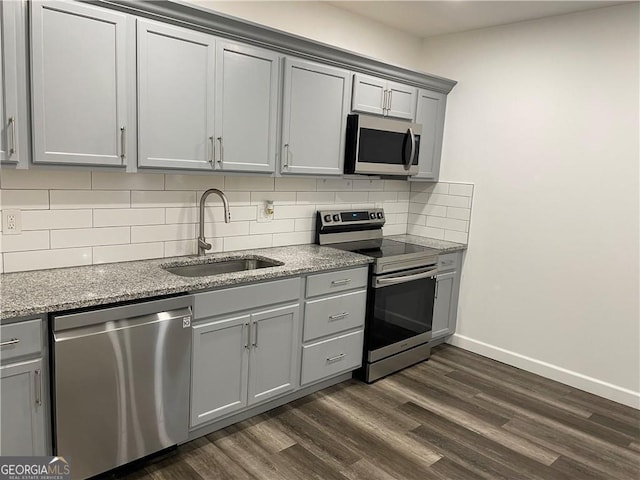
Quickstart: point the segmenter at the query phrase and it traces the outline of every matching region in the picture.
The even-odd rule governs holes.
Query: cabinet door
[[[387,82],[381,79],[364,75],[354,74],[353,83],[353,87],[352,110],[355,111],[383,115],[385,114],[385,108],[384,103],[385,99]]]
[[[406,85],[393,82],[389,82],[387,87],[389,97],[388,101],[389,107],[387,110],[387,116],[411,120],[415,120],[416,108],[417,88]]]
[[[249,371],[249,405],[261,402],[296,388],[297,375],[297,346],[299,342],[298,328],[299,320],[299,305],[296,304],[256,313],[251,315],[251,343],[252,347]]]
[[[346,116],[348,111],[350,88],[349,84],[350,76],[347,71],[304,61],[285,59],[281,173],[288,173],[331,175],[342,175],[344,160],[344,144],[346,129]]]
[[[0,419],[1,429],[0,455],[23,456],[46,455],[44,424],[44,406],[42,366],[42,359],[36,359],[30,361],[5,365],[0,368]]]
[[[1,123],[0,132],[0,162],[17,163],[23,153],[19,140],[20,136],[18,121],[18,53],[19,10],[21,2],[0,2],[0,20],[2,28],[0,34],[0,119]]]
[[[191,428],[244,408],[247,404],[248,360],[249,353],[248,330],[250,319],[249,314],[198,324],[193,327],[191,406]]]
[[[270,51],[219,41],[217,47],[216,80],[216,139],[217,145],[216,168],[233,171],[273,172],[275,168],[279,78],[279,56]]]
[[[150,167],[213,170],[215,41],[212,36],[189,30],[153,22],[137,20],[138,57],[139,167]]]
[[[434,306],[432,329],[432,339],[439,338],[453,333],[451,322],[451,312],[456,272],[448,272],[450,273],[440,274],[437,277],[436,296]]]
[[[34,163],[49,163],[123,166],[127,159],[126,136],[136,135],[128,121],[134,92],[128,90],[127,75],[134,73],[127,70],[126,53],[128,46],[127,22],[133,21],[124,14],[76,2],[47,1],[31,2],[32,80]]]
[[[422,125],[422,132],[420,142],[419,165],[419,171],[417,175],[411,178],[431,180],[435,181],[438,179],[440,166],[446,102],[446,95],[439,93],[421,89],[418,96],[416,122]]]

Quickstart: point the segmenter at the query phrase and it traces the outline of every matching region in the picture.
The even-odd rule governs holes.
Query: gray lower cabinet
[[[27,456],[47,454],[45,422],[45,410],[48,405],[48,400],[42,354],[42,321],[39,319],[2,326],[0,343],[0,423],[2,425],[0,437],[0,455]]]
[[[410,179],[434,181],[438,181],[440,168],[442,148],[444,126],[446,103],[446,95],[441,93],[420,89],[418,93],[416,123],[422,124],[422,132],[420,141],[419,168],[418,174]]]
[[[281,174],[304,174],[343,175],[346,118],[349,110],[350,88],[350,75],[348,71],[311,62],[285,58],[281,157],[280,168]]]
[[[195,295],[192,361],[191,412],[190,427],[196,427],[291,391],[298,387],[298,363],[300,306],[298,302],[300,290],[298,278],[232,288]],[[220,315],[215,311],[235,310],[240,313]],[[279,300],[289,301],[285,304],[268,305]]]
[[[456,252],[451,254],[441,255],[439,261],[439,271],[437,276],[436,291],[432,327],[432,341],[442,340],[454,333],[456,326],[458,298],[460,281],[460,268],[462,252]]]
[[[132,144],[135,139],[135,88],[132,84],[135,73],[128,50],[135,43],[133,18],[121,13],[78,2],[34,1],[30,3],[31,25],[31,71],[33,138],[33,162],[47,164],[101,165],[123,167],[136,156]]]

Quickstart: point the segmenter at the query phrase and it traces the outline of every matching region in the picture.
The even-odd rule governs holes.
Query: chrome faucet
[[[198,249],[198,255],[204,255],[206,251],[212,248],[212,245],[206,242],[204,231],[204,209],[206,200],[210,194],[215,193],[220,197],[223,203],[225,219],[225,223],[229,223],[231,218],[228,199],[225,194],[221,190],[214,188],[205,191],[200,199],[199,214],[199,226]]]

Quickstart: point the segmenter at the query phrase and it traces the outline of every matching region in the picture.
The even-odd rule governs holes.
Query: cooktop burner
[[[379,258],[415,254],[437,255],[439,251],[426,247],[383,238],[379,248],[360,248],[352,251],[375,258]]]

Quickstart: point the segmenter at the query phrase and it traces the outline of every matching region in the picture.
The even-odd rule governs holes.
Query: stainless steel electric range
[[[327,211],[317,211],[316,243],[369,256],[375,259],[370,268],[365,329],[365,339],[362,368],[357,375],[368,383],[430,357],[430,344],[438,259],[438,250],[383,238],[382,227],[386,221],[383,209],[367,209],[369,210]]]

